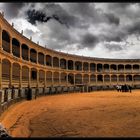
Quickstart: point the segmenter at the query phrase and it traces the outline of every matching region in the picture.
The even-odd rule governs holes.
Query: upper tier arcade
[[[127,83],[133,86],[136,85],[140,85],[140,76],[139,72],[140,68],[140,59],[113,59],[99,58],[79,56],[56,51],[45,47],[43,47],[24,36],[22,32],[20,33],[14,29],[13,25],[10,25],[5,18],[3,14],[0,14],[0,89],[7,88],[10,86],[13,86],[17,88],[34,87],[39,87],[62,86],[78,86],[82,85],[93,86],[112,86],[118,84],[123,84]]]

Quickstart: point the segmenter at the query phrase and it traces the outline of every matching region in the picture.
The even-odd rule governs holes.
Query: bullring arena
[[[140,96],[139,94],[140,80],[140,59],[110,59],[86,57],[59,52],[42,46],[37,43],[32,42],[32,38],[29,39],[23,36],[23,31],[20,33],[14,29],[14,24],[10,25],[4,17],[4,13],[0,13],[0,18],[0,104],[1,122],[7,129],[10,135],[14,137],[71,137],[75,137],[80,136],[80,137],[123,136],[140,136],[139,132],[140,122],[139,120],[140,116],[139,112],[140,104],[139,100]],[[118,84],[122,85],[126,84],[132,86],[132,93],[125,93],[117,92],[114,87]]]

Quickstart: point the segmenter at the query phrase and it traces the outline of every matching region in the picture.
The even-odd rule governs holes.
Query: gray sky
[[[140,3],[0,3],[0,12],[4,11],[6,18],[11,25],[12,21],[14,24],[14,28],[20,32],[23,30],[26,37],[30,38],[31,35],[34,42],[39,41],[39,44],[43,46],[54,49],[58,51],[74,54],[93,57],[112,58],[140,58]]]

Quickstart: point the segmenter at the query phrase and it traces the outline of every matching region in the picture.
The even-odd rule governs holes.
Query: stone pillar
[[[30,88],[31,86],[31,68],[29,68],[29,79],[28,84]]]
[[[0,58],[0,91],[2,88],[2,60]]]
[[[68,70],[68,60],[66,60],[66,70]]]
[[[39,70],[37,70],[37,89],[39,86]]]
[[[28,50],[28,59],[30,62],[30,47]]]
[[[110,86],[112,82],[111,80],[111,76],[113,75],[109,74],[110,78]]]
[[[89,76],[89,85],[91,81],[91,77],[90,79],[91,75],[90,73]]]
[[[59,73],[59,85],[61,85],[61,73]]]
[[[83,73],[82,75],[82,85],[84,81],[83,78]]]
[[[22,88],[22,66],[20,66],[20,79],[19,84],[20,82],[19,87]]]
[[[102,76],[103,82],[103,86],[104,84],[104,73]]]
[[[10,53],[13,54],[12,51],[12,38],[10,36]]]
[[[96,86],[97,85],[97,81],[98,83],[97,78],[97,73],[95,76],[96,80],[95,78],[96,82]]]
[[[74,86],[75,84],[75,73],[73,79],[74,77]]]
[[[53,57],[51,57],[51,62],[53,68]]]
[[[59,70],[61,67],[60,63],[61,65],[60,60],[60,59],[58,57],[59,66]]]
[[[12,76],[13,71],[12,67],[13,69],[13,64],[11,62],[10,69],[10,85],[12,85]]]
[[[75,70],[75,61],[73,61],[73,70]]]
[[[66,76],[66,83],[67,81],[66,85],[68,86],[68,73]]]
[[[52,85],[54,85],[54,72],[52,72]]]
[[[90,72],[90,63],[88,63],[88,72]]]
[[[37,53],[36,58],[36,62],[38,65],[38,50]]]
[[[22,47],[20,42],[20,59],[22,59]]]
[[[126,74],[124,74],[124,81],[126,85]]]
[[[46,70],[45,72],[45,78],[44,83],[44,87],[46,87]]]
[[[97,63],[95,63],[95,71],[97,74]]]
[[[117,73],[117,85],[119,82],[119,75]]]
[[[46,67],[46,55],[44,55],[44,64]]]
[[[2,48],[2,29],[0,27],[0,51]]]

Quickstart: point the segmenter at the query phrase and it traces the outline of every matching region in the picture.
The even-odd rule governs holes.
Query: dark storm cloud
[[[123,40],[124,37],[125,39],[125,35],[119,36],[120,35],[116,33],[116,34],[113,35],[115,36],[111,35],[106,35],[108,34],[104,35],[101,35],[100,38],[102,41],[108,41],[108,42],[112,41],[119,42]]]
[[[96,47],[100,47],[100,44],[104,44],[105,41],[109,44],[105,44],[104,48],[109,50],[113,52],[115,51],[119,52],[119,50],[126,49],[121,46],[118,42],[126,42],[127,38],[131,35],[136,35],[138,38],[140,34],[140,4],[130,3],[71,3],[4,3],[3,8],[6,14],[5,15],[9,17],[9,19],[15,18],[23,19],[28,21],[25,27],[28,27],[28,29],[24,29],[24,33],[26,33],[29,37],[29,35],[38,37],[43,40],[48,47],[59,50],[59,49],[74,48],[81,50],[85,48],[89,48],[91,49]],[[30,27],[36,27],[30,30]],[[110,44],[113,40],[114,44]]]
[[[106,13],[104,14],[107,19],[108,19],[109,23],[114,24],[118,26],[120,22],[120,19],[113,14],[111,13]]]
[[[27,16],[29,22],[32,24],[36,24],[36,21],[43,22],[48,22],[48,21],[53,19],[57,21],[61,24],[64,24],[67,28],[68,26],[68,25],[62,21],[61,20],[57,15],[47,16],[44,12],[40,11],[36,11],[34,8],[33,10],[28,10],[27,13],[28,18]]]
[[[133,34],[140,35],[140,20],[136,21],[134,21],[133,24],[129,25],[128,24],[125,28],[128,33],[129,34]]]
[[[45,12],[46,14],[50,16],[53,15],[57,15],[60,19],[61,17],[61,21],[67,25],[67,26],[77,28],[79,28],[86,27],[81,25],[82,21],[80,19],[75,13],[73,10],[73,12],[69,12],[60,5],[58,4],[54,4],[52,3],[50,4],[43,5],[45,6],[42,8]],[[72,6],[71,4],[67,4],[67,5],[71,5]]]
[[[88,33],[84,35],[83,35],[81,39],[81,45],[84,47],[93,47],[91,48],[95,47],[95,46],[99,41],[99,40],[95,35]]]
[[[119,44],[106,44],[105,46],[108,50],[113,51],[118,51],[123,50],[123,47]]]
[[[26,3],[4,3],[4,7],[3,5],[4,8],[3,9],[6,14],[6,16],[10,19],[11,18],[15,18],[19,13],[19,12],[21,9],[22,8],[28,4]]]

